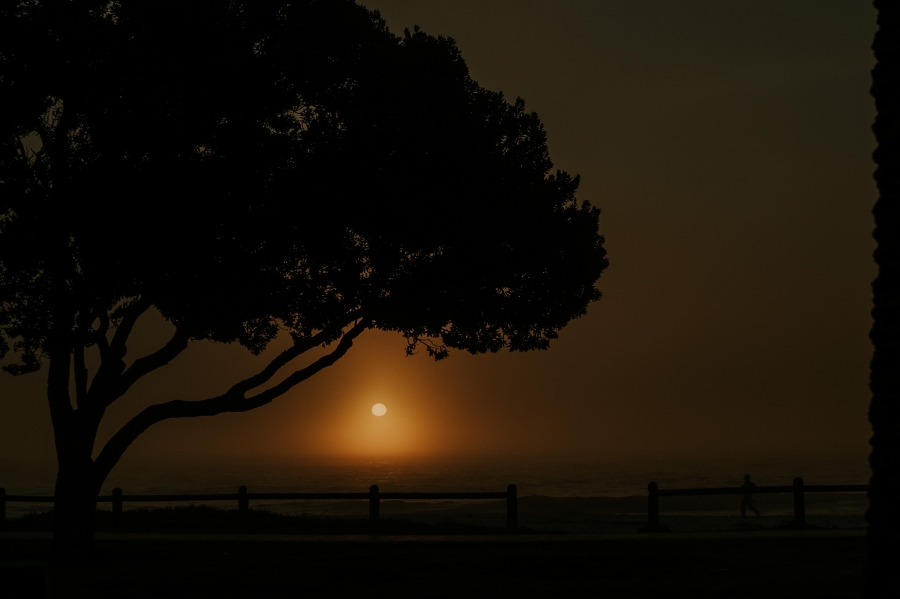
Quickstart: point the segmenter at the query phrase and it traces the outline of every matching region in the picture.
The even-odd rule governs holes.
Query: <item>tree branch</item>
[[[122,317],[117,327],[113,338],[109,346],[109,355],[115,360],[121,360],[127,353],[126,343],[138,318],[151,307],[152,303],[147,299],[141,298],[122,310]]]
[[[285,380],[271,388],[251,397],[245,397],[245,392],[235,391],[244,381],[235,386],[223,395],[198,401],[175,400],[147,407],[119,430],[107,443],[94,462],[101,481],[106,477],[133,441],[151,426],[168,419],[217,415],[222,413],[248,411],[269,403],[298,384],[333,364],[347,353],[356,338],[370,325],[370,321],[366,319],[358,322],[346,333],[342,336],[335,350],[312,363],[288,376]],[[256,379],[268,371],[270,364],[264,371],[248,380]],[[273,362],[280,360],[286,352],[282,352]],[[262,383],[271,377],[270,373]]]
[[[84,349],[84,343],[79,339],[74,343],[73,352],[74,379],[75,383],[76,399],[76,403],[79,408],[86,404],[88,372],[85,362]]]
[[[107,407],[127,392],[129,388],[143,376],[167,364],[187,348],[190,336],[186,333],[178,329],[167,344],[158,350],[138,359],[126,370],[110,384],[110,388],[106,390],[105,396],[101,400],[105,407]]]
[[[91,311],[79,311],[76,328],[72,336],[73,342],[73,363],[76,403],[79,409],[87,405],[88,401],[88,383],[89,375],[85,360],[85,350],[95,333],[92,329],[92,324],[95,318]]]
[[[95,342],[97,343],[101,358],[101,361],[107,358],[109,347],[109,342],[106,337],[109,327],[109,317],[105,309],[100,309],[97,317],[100,322],[100,326],[93,334]]]
[[[100,329],[96,333],[101,356],[101,362],[92,382],[88,394],[92,401],[96,401],[105,408],[123,394],[115,395],[114,391],[120,376],[124,372],[126,367],[123,359],[127,352],[126,343],[138,318],[152,306],[150,300],[139,299],[122,310],[122,317],[111,342],[107,343],[106,335],[109,325],[109,317],[105,310],[101,311],[100,320],[101,324]],[[105,393],[111,393],[111,397],[100,398],[96,397]]]
[[[49,298],[51,322],[46,341],[46,352],[50,360],[47,375],[47,394],[57,447],[60,447],[59,438],[67,426],[74,409],[72,405],[69,390],[73,341],[72,329],[74,314],[68,300],[68,286],[65,278],[66,266],[64,261],[61,268],[55,264],[50,276],[50,291]],[[61,246],[61,243],[54,243],[53,246]],[[54,241],[60,238],[55,236]]]
[[[59,333],[51,332],[53,338],[48,345],[47,353],[50,359],[47,376],[48,400],[55,432],[63,424],[73,411],[69,394],[69,375],[71,366],[69,349],[64,342],[58,340]]]
[[[327,342],[350,323],[342,322],[331,327],[327,327],[314,336],[305,339],[295,340],[294,344],[276,357],[262,370],[257,374],[235,384],[228,393],[244,395],[251,390],[265,383],[283,367],[295,358],[316,346]],[[353,313],[345,320],[351,322],[357,318],[358,314]]]

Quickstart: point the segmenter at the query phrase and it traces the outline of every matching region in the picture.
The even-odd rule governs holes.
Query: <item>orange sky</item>
[[[600,206],[611,266],[598,284],[606,296],[564,331],[549,352],[471,356],[456,352],[439,364],[422,355],[405,358],[403,339],[376,331],[362,335],[347,358],[270,405],[250,413],[158,424],[134,445],[130,455],[476,454],[481,455],[575,454],[594,458],[732,456],[776,456],[790,453],[864,455],[867,439],[870,282],[874,277],[871,207],[875,199],[871,160],[873,104],[868,94],[875,10],[862,2],[703,1],[668,2],[373,0],[396,32],[413,25],[456,38],[474,78],[488,88],[524,98],[546,124],[555,165],[583,177],[580,197]],[[104,439],[144,404],[173,398],[198,399],[221,391],[262,362],[237,348],[198,343],[165,369],[151,376],[111,409],[101,433]],[[52,455],[52,438],[42,373],[17,379],[0,375],[0,457],[15,460]],[[128,356],[132,359],[166,340],[166,325],[151,317],[140,324],[141,344]],[[388,415],[376,419],[369,410],[377,401],[388,405]]]

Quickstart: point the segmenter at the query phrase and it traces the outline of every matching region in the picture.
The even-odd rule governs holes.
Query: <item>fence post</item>
[[[658,505],[658,498],[659,496],[657,483],[651,481],[648,485],[648,511],[647,524],[639,529],[639,532],[669,532],[668,528],[659,524]]]
[[[239,516],[243,518],[247,515],[249,508],[249,500],[247,494],[247,486],[241,485],[238,491],[238,506]]]
[[[122,489],[117,487],[112,490],[112,515],[113,527],[117,528],[120,526],[122,510]]]
[[[374,524],[378,523],[380,516],[379,486],[376,483],[370,486],[369,494],[370,492],[369,501],[369,510],[370,524]]]
[[[509,484],[507,488],[507,529],[511,531],[517,530],[517,515],[518,511],[517,506],[517,488],[515,484]]]
[[[799,477],[794,479],[793,484],[794,514],[794,523],[795,527],[802,528],[806,527],[805,513],[804,482],[802,478]]]
[[[5,524],[6,512],[6,492],[4,487],[0,487],[0,526],[3,526]]]

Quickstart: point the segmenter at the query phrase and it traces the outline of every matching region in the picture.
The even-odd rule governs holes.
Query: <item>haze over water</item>
[[[744,474],[750,473],[758,485],[789,485],[794,477],[802,477],[807,484],[866,484],[869,470],[864,458],[816,458],[688,460],[611,460],[507,458],[363,458],[308,457],[293,459],[157,459],[139,458],[127,460],[114,471],[102,489],[105,494],[118,486],[128,493],[232,493],[242,484],[252,492],[362,492],[377,483],[382,491],[408,492],[503,491],[509,483],[517,484],[519,496],[535,495],[559,497],[622,497],[646,494],[647,483],[654,480],[662,488],[684,488],[740,486]],[[55,469],[52,463],[28,464],[0,463],[0,484],[10,493],[52,493]]]

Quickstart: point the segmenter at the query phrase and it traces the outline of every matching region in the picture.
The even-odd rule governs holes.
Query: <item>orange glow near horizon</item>
[[[428,417],[420,407],[416,407],[416,401],[400,394],[381,391],[362,393],[350,400],[344,402],[329,420],[326,435],[335,452],[346,455],[377,456],[419,454],[427,445],[425,432],[428,428]],[[388,402],[392,405],[390,411],[385,407]]]

